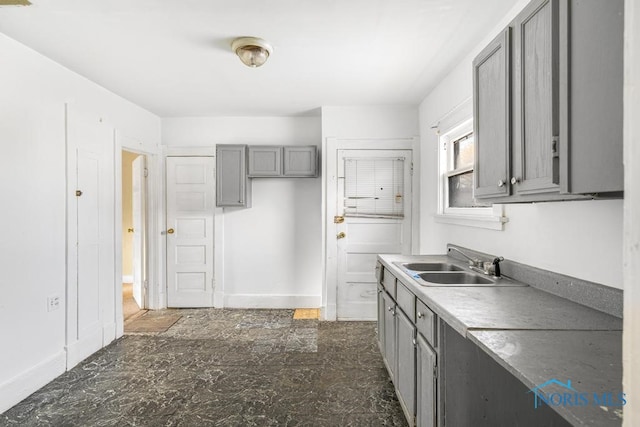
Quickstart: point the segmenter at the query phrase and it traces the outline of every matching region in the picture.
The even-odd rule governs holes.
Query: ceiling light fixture
[[[262,39],[253,37],[241,37],[233,40],[231,44],[231,48],[245,65],[254,68],[261,66],[266,62],[273,50],[272,46]]]

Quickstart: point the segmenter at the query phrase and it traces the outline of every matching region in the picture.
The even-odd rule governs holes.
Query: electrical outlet
[[[60,308],[60,297],[56,295],[57,296],[52,296],[47,298],[47,311],[54,311]]]

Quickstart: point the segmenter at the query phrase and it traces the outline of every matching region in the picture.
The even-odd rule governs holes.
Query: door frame
[[[323,200],[323,266],[322,304],[321,311],[323,320],[337,320],[337,266],[338,252],[335,237],[337,233],[333,219],[336,214],[337,198],[337,160],[338,150],[412,150],[412,156],[413,162],[411,208],[412,217],[410,226],[412,238],[411,245],[411,253],[417,253],[419,245],[419,220],[418,216],[419,196],[419,162],[420,154],[418,137],[408,138],[385,139],[373,138],[341,139],[337,138],[326,138],[322,158],[324,179],[322,184]]]
[[[158,197],[159,173],[158,156],[154,153],[141,149],[141,143],[137,140],[125,136],[116,130],[114,154],[115,166],[114,187],[115,223],[114,232],[115,246],[115,279],[114,287],[116,339],[124,335],[124,325],[122,299],[122,232],[123,228],[122,221],[122,152],[125,151],[144,155],[146,159],[147,176],[145,198],[146,210],[145,227],[147,236],[145,240],[147,254],[146,261],[146,273],[147,289],[143,294],[145,307],[151,309],[161,308],[157,287],[160,278],[158,274],[159,264],[157,260],[158,248],[158,241],[154,237],[158,228],[158,216],[152,213],[157,211],[159,203]]]
[[[216,145],[204,147],[178,147],[164,146],[162,150],[162,178],[161,183],[162,205],[158,211],[161,219],[160,224],[160,255],[162,282],[160,286],[160,291],[162,294],[163,308],[167,308],[167,286],[168,286],[166,261],[167,257],[166,233],[165,226],[167,218],[166,193],[167,189],[166,176],[166,157],[211,157],[216,158]],[[213,304],[214,308],[224,308],[224,221],[223,208],[214,206],[214,243],[214,258],[213,262],[214,274],[214,287]],[[214,199],[216,195],[215,182],[214,183]]]

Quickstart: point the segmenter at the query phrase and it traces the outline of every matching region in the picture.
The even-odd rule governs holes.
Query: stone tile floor
[[[407,426],[378,349],[375,340],[375,324],[371,322],[320,322],[316,320],[293,320],[293,310],[244,310],[191,309],[178,311],[183,317],[166,332],[151,334],[129,334],[92,356],[0,416],[0,426],[320,426]]]

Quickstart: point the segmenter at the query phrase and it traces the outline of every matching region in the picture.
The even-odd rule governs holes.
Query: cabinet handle
[[[505,182],[505,181],[501,179],[502,180],[499,180],[497,185],[499,186],[497,187],[504,187],[506,183]]]
[[[388,306],[388,311],[391,312],[393,308],[391,305],[389,308]]]
[[[511,179],[511,183],[512,185],[516,185],[516,184],[520,183],[521,179],[516,177],[512,177]]]
[[[419,313],[418,311],[417,316],[419,319],[423,318],[423,315],[420,311]]]

